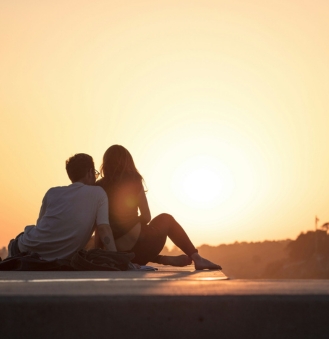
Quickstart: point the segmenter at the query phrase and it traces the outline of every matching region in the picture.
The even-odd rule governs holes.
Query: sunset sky
[[[131,152],[148,188],[147,196],[153,217],[162,212],[170,213],[181,223],[196,245],[295,238],[300,232],[313,229],[315,214],[320,218],[319,227],[329,220],[329,1],[323,0],[179,1],[119,1],[49,0],[29,1],[0,0],[0,155],[0,247],[4,246],[27,225],[35,224],[43,196],[50,187],[70,184],[65,169],[65,160],[76,153],[88,153],[94,157],[96,168],[100,166],[103,153],[111,144],[121,144]]]

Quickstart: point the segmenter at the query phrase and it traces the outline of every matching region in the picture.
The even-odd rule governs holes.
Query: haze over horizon
[[[101,165],[102,155],[111,144],[121,144],[131,152],[137,167],[145,179],[152,216],[164,212],[172,214],[183,226],[197,247],[203,244],[216,245],[238,241],[257,241],[296,238],[301,231],[313,230],[315,214],[320,218],[319,226],[329,221],[329,158],[328,149],[329,105],[327,96],[329,92],[329,4],[326,0],[277,2],[273,0],[229,1],[110,1],[16,1],[2,0],[0,4],[0,107],[2,122],[0,126],[0,151],[2,162],[0,169],[0,247],[4,246],[28,225],[35,224],[43,196],[50,187],[70,184],[65,169],[65,160],[73,154],[83,152],[93,156],[97,169]]]

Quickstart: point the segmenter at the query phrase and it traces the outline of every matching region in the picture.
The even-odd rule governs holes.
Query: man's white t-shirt
[[[21,252],[27,251],[36,252],[45,260],[49,260],[69,258],[78,250],[82,249],[88,242],[94,230],[94,225],[109,224],[108,213],[108,199],[106,193],[101,187],[86,185],[80,182],[76,182],[68,186],[55,187],[48,190],[43,200],[39,216],[35,226],[26,226],[23,234],[18,239],[18,245]]]

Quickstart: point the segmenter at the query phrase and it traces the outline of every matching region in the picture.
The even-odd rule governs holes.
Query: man
[[[8,247],[9,252],[8,257],[26,251],[38,253],[42,259],[48,260],[63,259],[68,259],[77,251],[81,249],[86,245],[92,234],[96,225],[100,237],[105,249],[111,251],[117,251],[108,217],[108,201],[106,193],[101,187],[93,186],[99,174],[95,169],[92,157],[86,154],[81,153],[73,156],[66,161],[66,170],[72,184],[68,186],[50,188],[42,201],[39,217],[35,226],[26,226],[24,232],[11,241]]]

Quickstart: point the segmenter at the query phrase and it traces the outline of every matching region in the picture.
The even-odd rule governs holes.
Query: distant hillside
[[[282,240],[282,241],[246,242],[236,242],[228,245],[224,244],[214,247],[215,246],[203,245],[198,248],[199,253],[206,258],[221,265],[225,274],[231,278],[249,279],[264,278],[264,271],[270,263],[287,258],[288,254],[286,250],[287,245],[292,241],[290,240]],[[165,247],[161,254],[166,255],[177,255],[182,253],[176,246],[170,251]]]
[[[270,241],[248,243],[244,242],[225,245],[220,245],[215,247],[204,245],[198,248],[200,254],[208,259],[221,265],[225,274],[231,278],[250,279],[329,279],[329,235],[326,230],[318,230],[305,233],[301,233],[296,240]],[[176,255],[182,253],[176,247],[170,252],[166,247],[161,253],[169,255]]]
[[[289,243],[286,250],[288,255],[286,258],[278,260],[268,265],[264,272],[263,276],[267,278],[273,278],[278,279],[282,278],[289,279],[329,279],[329,236],[325,230],[317,230],[316,232],[312,231],[305,233],[301,233],[296,240]]]

